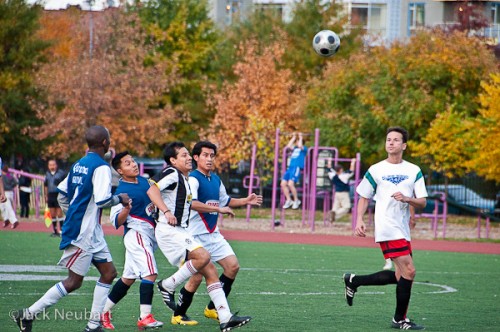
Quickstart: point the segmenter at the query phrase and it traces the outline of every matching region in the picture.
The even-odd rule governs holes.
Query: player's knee
[[[117,272],[114,266],[111,268],[110,268],[102,273],[101,278],[100,278],[102,282],[107,284],[111,284],[117,276]]]

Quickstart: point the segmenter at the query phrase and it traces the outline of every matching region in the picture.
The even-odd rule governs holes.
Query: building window
[[[387,27],[387,8],[385,4],[357,3],[353,3],[351,8],[350,17],[350,25],[362,28],[365,31],[370,34],[382,36],[385,36]]]
[[[492,3],[491,6],[491,24],[500,24],[500,4],[496,3]]]
[[[424,3],[411,3],[409,4],[408,27],[408,36],[414,35],[417,30],[422,29],[425,25],[425,7]]]

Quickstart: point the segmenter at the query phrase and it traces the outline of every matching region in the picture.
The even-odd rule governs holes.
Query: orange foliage
[[[208,132],[208,136],[220,149],[218,162],[235,164],[241,160],[249,159],[252,144],[257,144],[258,150],[258,160],[260,171],[271,170],[273,160],[275,131],[278,127],[283,131],[296,131],[302,122],[302,114],[297,105],[303,93],[293,80],[292,73],[289,69],[280,69],[281,60],[286,48],[279,41],[265,48],[259,53],[257,41],[250,41],[240,47],[241,61],[234,66],[234,71],[238,79],[234,84],[225,84],[221,93],[216,95],[212,101],[212,105],[216,110],[216,114]]]
[[[144,44],[146,37],[141,30],[136,16],[117,10],[108,10],[101,13],[94,13],[95,39],[91,58],[87,49],[75,57],[57,57],[54,62],[44,65],[37,76],[37,85],[47,92],[47,104],[38,108],[38,116],[47,122],[42,127],[32,130],[32,134],[39,139],[53,139],[44,154],[66,159],[72,156],[80,156],[85,149],[84,133],[89,125],[100,124],[105,126],[111,131],[112,145],[117,150],[128,150],[132,153],[140,155],[149,155],[153,153],[152,149],[171,139],[169,132],[175,114],[172,108],[160,102],[161,95],[177,82],[177,77],[174,63],[151,60],[152,48]],[[75,25],[86,24],[83,15]],[[169,75],[165,74],[167,66],[170,66]],[[154,63],[145,66],[145,61]]]

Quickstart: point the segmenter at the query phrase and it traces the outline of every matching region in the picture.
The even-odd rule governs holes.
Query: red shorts
[[[390,258],[400,257],[401,256],[412,255],[411,242],[404,239],[400,239],[398,240],[393,240],[389,241],[381,242],[379,244],[381,248],[385,259]]]

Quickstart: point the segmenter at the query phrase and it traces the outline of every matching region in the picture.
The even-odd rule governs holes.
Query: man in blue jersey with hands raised
[[[21,331],[32,331],[32,324],[37,315],[56,303],[62,298],[81,287],[84,278],[93,263],[100,273],[100,277],[95,286],[90,318],[83,332],[98,332],[103,331],[100,321],[101,314],[111,285],[117,273],[102,230],[100,217],[104,208],[120,204],[128,207],[130,199],[127,194],[111,195],[111,170],[108,163],[104,159],[104,155],[108,152],[110,144],[110,134],[104,126],[92,126],[87,131],[85,137],[89,149],[87,154],[72,166],[68,176],[58,185],[59,195],[58,200],[61,207],[66,213],[66,220],[63,225],[60,249],[64,251],[58,264],[68,269],[68,277],[51,288],[37,301],[29,307],[21,310],[12,312],[11,317],[17,324]]]
[[[211,256],[211,260],[218,263],[223,269],[220,279],[226,298],[229,294],[239,269],[239,262],[232,248],[220,232],[217,224],[219,213],[234,216],[232,208],[248,205],[260,206],[263,200],[262,196],[252,193],[244,198],[232,198],[228,195],[225,187],[220,178],[212,172],[217,151],[216,145],[208,141],[200,141],[193,146],[192,154],[197,166],[196,170],[192,171],[189,176],[189,183],[192,194],[192,211],[188,228],[188,232],[207,249]],[[198,273],[192,276],[180,292],[178,306],[172,318],[172,324],[190,325],[191,320],[185,315],[192,301],[194,294],[202,281],[202,275]],[[218,315],[214,303],[210,302],[204,310],[204,316],[218,321]]]

